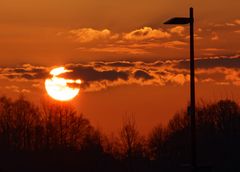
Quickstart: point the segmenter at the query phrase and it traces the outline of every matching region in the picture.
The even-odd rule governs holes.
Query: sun
[[[71,72],[71,70],[67,70],[63,67],[59,67],[50,71],[50,73],[52,76],[52,78],[49,78],[45,80],[45,87],[47,92],[49,96],[56,100],[61,101],[68,101],[72,99],[77,96],[80,90],[80,88],[77,88],[69,87],[68,84],[80,84],[81,82],[81,80],[80,79],[76,80],[67,79],[59,77],[57,76],[59,75],[67,72]]]

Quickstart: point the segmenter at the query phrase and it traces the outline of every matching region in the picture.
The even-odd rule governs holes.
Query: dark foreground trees
[[[39,107],[21,97],[14,101],[6,97],[0,97],[0,169],[3,171],[52,171],[112,171],[165,171],[189,171],[190,153],[190,130],[189,117],[186,111],[182,111],[173,116],[165,128],[161,125],[155,126],[148,136],[143,137],[138,129],[133,117],[129,117],[124,121],[121,129],[118,135],[108,137],[93,127],[87,119],[74,108],[68,104],[45,101]],[[240,107],[236,102],[229,100],[222,100],[215,103],[199,105],[197,109],[197,159],[202,171],[240,171],[238,164],[240,151]]]

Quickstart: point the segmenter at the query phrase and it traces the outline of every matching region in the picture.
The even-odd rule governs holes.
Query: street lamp
[[[185,24],[190,24],[190,106],[191,124],[191,149],[192,161],[192,165],[193,171],[196,171],[197,169],[196,150],[196,129],[195,110],[195,83],[194,60],[194,23],[193,8],[190,8],[189,11],[189,17],[176,17],[169,20],[164,23],[165,24],[172,24],[176,25]]]

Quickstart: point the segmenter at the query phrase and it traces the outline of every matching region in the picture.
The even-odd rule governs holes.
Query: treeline
[[[189,113],[184,110],[174,115],[165,128],[161,125],[155,126],[148,136],[144,137],[137,128],[135,122],[134,117],[129,117],[124,121],[119,133],[112,136],[107,136],[102,133],[91,125],[90,121],[81,114],[79,114],[75,108],[66,103],[60,103],[48,101],[43,101],[39,107],[22,97],[16,100],[12,100],[6,97],[0,97],[0,169],[3,171],[32,171],[37,172],[58,171],[110,171],[120,172],[127,171],[149,171],[190,171],[191,154]],[[197,107],[197,159],[199,167],[199,171],[235,171],[240,169],[238,165],[240,153],[240,108],[238,104],[231,100],[223,100],[209,104],[202,104]]]

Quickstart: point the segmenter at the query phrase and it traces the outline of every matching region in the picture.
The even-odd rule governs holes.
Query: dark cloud
[[[27,73],[28,71],[22,68],[15,68],[17,69],[13,69],[10,71],[17,73]]]
[[[20,68],[5,68],[1,70],[1,74],[9,79],[24,79],[31,80],[44,79],[48,77],[49,76],[49,72],[44,68],[42,68],[31,66],[24,66]]]
[[[153,63],[152,62],[152,66],[157,66],[155,67],[160,66],[161,66],[165,64],[165,62],[163,61],[157,61]]]
[[[24,68],[19,68],[11,69],[10,71],[14,73],[47,73],[45,69],[36,67],[36,68],[32,66],[30,67],[32,68],[29,68],[25,67],[27,68],[22,67]]]
[[[128,62],[124,61],[120,62],[111,62],[107,63],[108,66],[117,67],[132,67],[136,65],[133,63]]]
[[[185,60],[170,60],[166,61],[147,62],[139,61],[135,62],[127,61],[99,62],[94,62],[82,64],[69,64],[64,67],[70,71],[58,76],[70,79],[82,79],[81,89],[89,91],[95,91],[118,85],[129,84],[133,83],[141,85],[148,85],[155,84],[159,85],[178,84],[182,85],[189,82],[189,62]],[[222,57],[218,58],[196,59],[196,77],[198,82],[208,82],[213,81],[217,84],[218,83],[228,82],[228,84],[240,85],[240,57]],[[0,77],[15,80],[23,79],[28,81],[43,80],[49,77],[49,71],[53,68],[41,67],[37,67],[29,65],[23,65],[22,67],[2,68],[0,70]],[[74,84],[70,85],[71,86],[75,86]]]
[[[157,74],[161,76],[165,76],[169,73],[166,71],[162,71],[158,72],[155,72],[155,74]]]
[[[209,73],[205,72],[207,73],[196,74],[196,77],[201,80],[205,80],[210,78],[215,80],[217,81],[221,81],[221,82],[225,81],[225,73],[217,71],[213,73]]]
[[[138,70],[134,72],[134,77],[137,79],[149,80],[155,78],[149,74],[145,71],[141,70]]]
[[[195,62],[196,68],[205,68],[205,69],[217,67],[234,68],[240,68],[240,57],[233,57],[235,58],[227,57],[220,57],[218,58],[212,58],[200,59],[196,59]],[[181,61],[177,64],[176,65],[177,68],[181,68],[188,69],[190,64],[188,60],[184,60],[182,61]]]
[[[85,66],[81,65],[71,65],[66,68],[72,71],[60,75],[60,77],[62,77],[74,79],[80,79],[84,81],[85,82],[89,82],[105,80],[113,81],[118,79],[127,80],[129,76],[129,73],[124,71],[117,71],[113,70],[101,71],[94,69],[94,67]]]
[[[50,76],[49,75],[47,72],[41,72],[37,73],[37,72],[33,74],[23,74],[19,77],[22,78],[30,80],[44,79]]]
[[[9,79],[15,79],[19,76],[18,75],[10,74],[7,74],[3,75],[3,76]]]
[[[128,61],[118,61],[114,62],[96,62],[93,64],[97,67],[107,66],[114,67],[134,67],[135,65],[135,64]]]
[[[145,36],[150,33],[149,32],[148,30],[143,30],[145,31],[137,31],[133,32],[133,35],[136,36]]]

